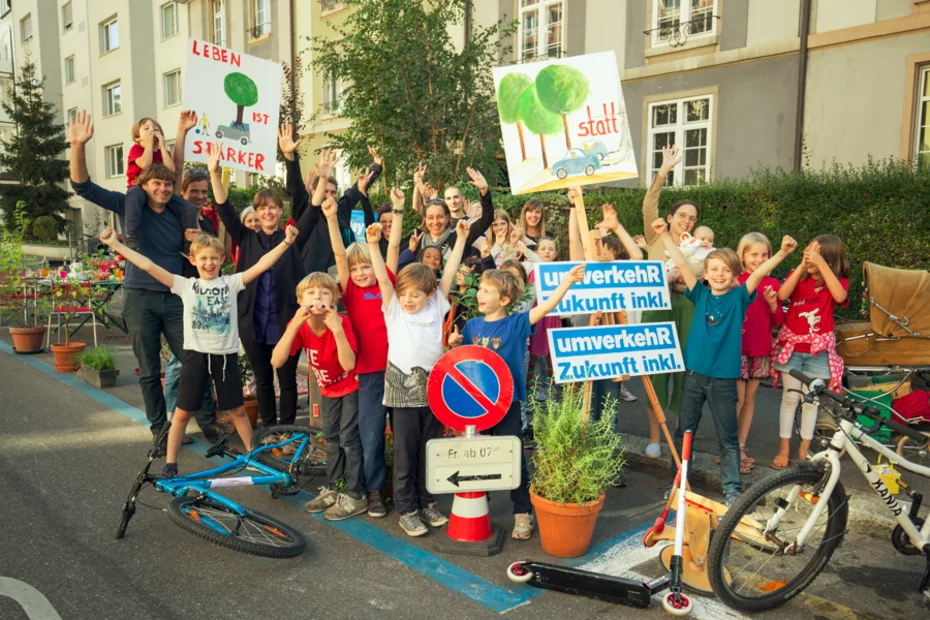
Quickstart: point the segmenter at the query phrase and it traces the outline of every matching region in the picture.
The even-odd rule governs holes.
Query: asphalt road
[[[233,552],[195,538],[174,525],[163,511],[168,498],[152,490],[147,491],[123,541],[113,539],[122,501],[144,460],[150,437],[140,410],[141,396],[125,371],[117,389],[106,394],[86,387],[71,375],[57,375],[45,362],[48,356],[16,357],[0,344],[0,523],[0,620],[62,619],[301,618],[492,618],[506,611],[508,618],[552,619],[666,617],[657,601],[645,612],[512,584],[505,578],[505,567],[517,558],[547,560],[536,537],[528,543],[508,541],[502,554],[488,559],[435,555],[430,548],[438,533],[412,541],[399,530],[394,513],[379,521],[363,517],[334,526],[300,511],[298,507],[256,488],[223,490],[232,498],[294,526],[308,538],[307,552],[293,560],[269,560]],[[915,589],[924,560],[896,555],[888,542],[851,534],[811,590],[780,610],[759,615],[763,618],[927,618]],[[655,577],[661,573],[655,558],[634,543],[642,528],[658,516],[665,480],[635,472],[626,490],[611,490],[595,531],[592,552],[584,560],[609,573]],[[712,599],[700,599],[694,618],[740,618]],[[505,494],[494,494],[491,504],[493,521],[510,529],[510,506]],[[201,442],[181,455],[181,471],[207,468],[210,462],[195,453],[205,447]],[[31,616],[8,596],[19,582],[35,590],[27,600]],[[58,615],[41,614],[42,596]],[[444,498],[440,506],[448,512],[451,498]]]

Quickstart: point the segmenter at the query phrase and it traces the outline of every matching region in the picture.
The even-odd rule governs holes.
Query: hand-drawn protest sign
[[[625,261],[587,262],[584,281],[573,285],[558,306],[551,314],[560,316],[598,312],[612,312],[634,310],[658,310],[671,308],[669,290],[664,274],[664,265],[659,261]],[[536,263],[535,280],[537,299],[546,301],[558,287],[566,273],[581,262]]]
[[[681,371],[685,369],[674,322],[659,323],[551,329],[548,333],[551,358],[557,383],[573,382],[620,377],[628,375],[646,375]]]
[[[536,63],[512,65],[494,68],[493,72],[511,188],[514,195],[635,178],[638,174],[614,52],[604,52]]]
[[[206,162],[209,149],[217,142],[220,146],[223,166],[261,174],[275,174],[275,168],[282,76],[282,69],[279,64],[216,46],[206,41],[191,38],[188,43],[187,70],[184,97],[184,107],[193,110],[198,114],[197,124],[186,141],[185,158],[189,161]]]

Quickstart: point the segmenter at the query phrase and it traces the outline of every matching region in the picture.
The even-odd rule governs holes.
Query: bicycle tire
[[[135,500],[144,482],[144,475],[140,474],[133,485],[127,498],[123,506],[121,520],[115,538],[118,540],[123,538],[129,522],[135,512]]]
[[[292,471],[292,456],[281,454],[274,454],[269,449],[260,453],[255,457],[259,462],[284,473],[290,473],[311,478],[326,475],[326,458],[322,442],[317,436],[318,432],[308,427],[292,425],[285,425],[262,428],[253,435],[253,449],[261,447],[266,439],[273,435],[294,433],[307,435],[311,438],[306,448],[306,453],[297,464],[296,471]]]
[[[245,509],[245,514],[239,515],[224,505],[210,498],[189,496],[183,496],[174,499],[169,506],[168,515],[176,525],[201,538],[230,549],[253,555],[279,559],[296,557],[302,553],[305,547],[305,539],[301,533],[286,525],[264,514]],[[227,524],[235,521],[235,531],[231,531]],[[220,533],[223,529],[228,533]]]
[[[714,533],[708,552],[708,574],[714,594],[728,606],[739,611],[751,612],[764,611],[780,606],[804,590],[821,572],[844,537],[848,511],[847,498],[842,484],[838,482],[828,501],[825,526],[817,526],[812,533],[823,529],[823,537],[816,549],[812,549],[810,538],[803,554],[791,555],[775,553],[761,566],[768,569],[766,576],[752,575],[769,581],[754,584],[754,578],[742,576],[744,572],[728,568],[725,561],[742,550],[769,554],[777,545],[769,544],[766,549],[750,543],[751,539],[735,531],[744,519],[763,523],[767,518],[758,519],[751,515],[759,506],[762,499],[778,489],[789,489],[798,484],[815,488],[826,476],[825,467],[806,463],[795,463],[790,468],[754,484],[729,511]],[[779,563],[772,564],[772,559],[779,558],[788,561],[809,555],[810,559],[791,580],[772,579],[771,574],[777,570]],[[750,592],[757,591],[764,594],[757,597],[749,597],[738,590],[744,581]],[[734,543],[742,546],[724,558],[727,552]],[[793,523],[802,524],[807,519],[797,519]],[[792,523],[792,519],[786,518],[782,524]],[[795,504],[805,501],[800,498]]]

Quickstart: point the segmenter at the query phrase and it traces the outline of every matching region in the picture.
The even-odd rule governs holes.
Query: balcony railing
[[[672,47],[677,47],[685,44],[690,36],[709,34],[714,30],[713,20],[719,20],[721,16],[708,14],[696,19],[685,22],[681,22],[671,26],[663,26],[654,29],[643,31],[648,36],[655,34],[655,38],[658,43],[666,43]]]
[[[341,0],[318,0],[321,8],[321,12],[323,15],[337,11],[345,7],[345,3]]]

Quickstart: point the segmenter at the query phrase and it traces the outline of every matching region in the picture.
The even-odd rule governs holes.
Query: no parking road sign
[[[435,365],[430,375],[427,392],[428,401],[434,415],[446,426],[464,432],[467,426],[475,426],[477,431],[488,429],[500,422],[504,417],[511,404],[514,390],[513,379],[507,365],[501,357],[489,349],[473,345],[459,347],[443,355]]]

